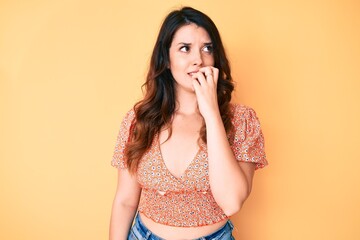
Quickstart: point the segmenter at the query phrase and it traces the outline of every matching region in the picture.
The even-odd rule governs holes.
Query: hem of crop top
[[[158,222],[156,221],[151,217],[143,211],[141,210],[139,210],[137,211],[143,214],[149,219],[158,224],[160,224],[173,227],[190,228],[200,227],[204,226],[208,226],[214,224],[215,224],[224,220],[226,220],[231,219],[227,216],[226,216],[223,218],[221,218],[221,216],[219,221],[215,221],[210,224],[201,224],[194,226],[177,226],[169,224],[163,223]]]

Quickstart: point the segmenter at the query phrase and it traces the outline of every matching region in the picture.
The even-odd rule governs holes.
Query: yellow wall
[[[172,9],[189,4],[207,13],[216,23],[221,33],[231,60],[233,72],[237,85],[236,100],[255,108],[260,118],[265,136],[269,167],[256,172],[253,191],[241,212],[232,218],[236,225],[236,238],[247,240],[360,239],[360,150],[360,1],[339,1],[282,1],[278,0],[238,1],[233,0],[211,1],[141,1],[29,0],[29,1],[0,1],[0,232],[0,239],[49,239],[53,240],[76,239],[106,239],[111,205],[116,183],[116,170],[109,166],[122,115],[141,97],[140,87],[143,82],[153,44],[162,19]]]

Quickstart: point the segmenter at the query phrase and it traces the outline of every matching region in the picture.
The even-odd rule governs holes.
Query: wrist
[[[214,126],[215,127],[219,125],[219,124],[223,125],[222,119],[220,114],[219,110],[217,110],[213,112],[208,114],[205,116],[203,116],[204,118],[205,123],[207,128]]]

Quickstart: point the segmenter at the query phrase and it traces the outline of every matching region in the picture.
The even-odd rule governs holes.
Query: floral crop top
[[[197,154],[180,178],[173,176],[166,167],[161,155],[158,134],[156,134],[154,138],[151,146],[143,156],[139,164],[137,172],[137,179],[142,188],[138,210],[157,223],[180,227],[193,227],[213,224],[219,222],[224,219],[228,218],[215,201],[210,188],[209,179],[207,151],[207,147],[205,143],[201,142],[199,150]],[[230,143],[234,155],[238,161],[251,162],[256,164],[256,169],[262,168],[268,164],[264,150],[264,140],[259,121],[254,110],[243,105],[239,105],[231,104],[233,131]],[[130,110],[123,119],[118,136],[112,161],[111,162],[112,166],[123,169],[127,169],[124,151],[129,136],[130,127],[133,122],[135,115],[134,111]]]

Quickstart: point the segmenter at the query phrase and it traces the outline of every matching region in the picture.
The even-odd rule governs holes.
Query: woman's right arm
[[[136,175],[131,175],[127,169],[118,169],[118,181],[117,188],[115,196],[113,203],[111,216],[109,236],[109,240],[126,240],[133,221],[134,217],[136,213],[139,201],[141,191],[141,187],[137,181]]]

